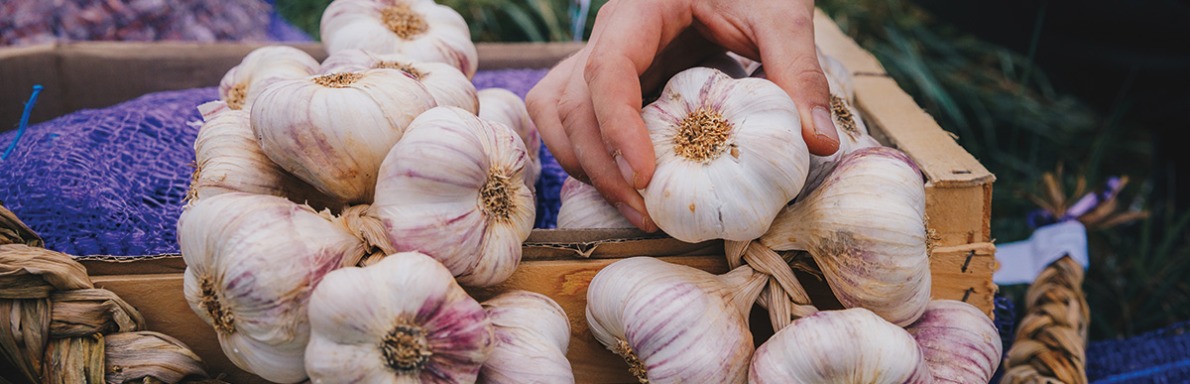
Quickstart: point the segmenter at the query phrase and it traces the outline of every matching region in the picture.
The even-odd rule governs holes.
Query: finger
[[[616,207],[627,220],[642,230],[650,232],[655,231],[656,227],[648,216],[643,199],[637,191],[625,181],[615,165],[613,158],[603,139],[591,99],[588,94],[585,81],[580,76],[573,76],[559,103],[562,123],[574,153],[590,183],[598,190],[609,203]]]
[[[584,73],[603,140],[617,154],[614,161],[623,179],[635,189],[641,189],[648,185],[655,167],[654,149],[640,114],[642,106],[642,90],[639,78],[652,64],[656,55],[690,24],[689,4],[684,1],[636,1],[617,4],[615,18],[608,18],[598,39],[592,42],[591,57],[586,63]]]
[[[779,17],[771,12],[760,12],[763,16],[757,19],[762,27],[754,28],[762,62],[767,77],[786,91],[797,105],[802,126],[802,133],[810,153],[822,156],[830,155],[837,151],[839,144],[839,137],[830,112],[829,85],[818,61],[813,31],[813,7],[785,6]]]
[[[567,174],[581,180],[587,180],[574,153],[561,121],[559,109],[559,102],[570,78],[580,76],[575,71],[576,55],[561,61],[544,76],[526,95],[526,107],[546,146],[555,159]]]

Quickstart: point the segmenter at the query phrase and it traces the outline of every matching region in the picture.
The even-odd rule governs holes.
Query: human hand
[[[825,156],[836,152],[839,140],[829,109],[829,92],[826,78],[819,66],[813,35],[813,0],[653,0],[611,0],[599,10],[590,40],[582,50],[558,63],[526,96],[526,104],[545,143],[566,173],[593,185],[625,218],[645,232],[657,231],[637,190],[647,186],[655,168],[655,156],[651,140],[640,114],[645,94],[655,92],[671,75],[727,50],[762,63],[767,77],[787,92],[798,107],[803,136],[811,153]]]

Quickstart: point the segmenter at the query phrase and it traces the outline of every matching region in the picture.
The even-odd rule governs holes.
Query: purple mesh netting
[[[177,252],[175,225],[188,185],[194,158],[193,143],[198,129],[186,122],[202,120],[194,106],[219,97],[214,87],[151,94],[105,109],[83,110],[29,127],[10,157],[0,165],[0,200],[46,240],[47,248],[74,255],[139,255]],[[0,143],[9,144],[16,133],[12,131],[0,134]]]
[[[108,108],[78,111],[46,122],[30,126],[8,159],[0,162],[0,201],[46,240],[47,248],[73,255],[105,255],[126,256],[177,253],[176,224],[190,180],[194,158],[193,144],[201,118],[196,108],[199,104],[219,98],[214,87],[153,93]],[[565,174],[542,145],[543,172],[537,186],[539,196],[537,227],[554,228],[561,184]],[[504,87],[522,96],[545,74],[546,70],[479,71],[475,77],[477,88]],[[16,131],[0,133],[0,143],[6,147],[14,138]]]

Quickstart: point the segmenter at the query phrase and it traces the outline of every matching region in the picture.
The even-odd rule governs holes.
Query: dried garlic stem
[[[201,308],[206,311],[213,321],[216,330],[225,335],[231,334],[235,332],[235,320],[234,316],[230,311],[226,310],[222,300],[219,296],[215,288],[215,284],[209,278],[205,276],[200,278],[201,295],[200,304]]]
[[[675,153],[689,160],[703,163],[707,163],[719,157],[729,147],[728,143],[733,125],[724,118],[720,112],[708,107],[700,107],[682,120],[673,139]],[[738,150],[732,147],[732,155],[738,158]]]
[[[399,320],[393,329],[383,338],[380,348],[387,364],[399,373],[406,374],[412,374],[422,370],[433,355],[432,350],[427,339],[425,329],[407,320]]]
[[[238,110],[242,108],[247,98],[247,90],[248,84],[245,82],[240,82],[231,87],[228,91],[226,102],[231,109]]]
[[[411,39],[427,31],[428,25],[423,17],[418,13],[412,10],[408,5],[403,4],[399,4],[385,8],[381,11],[381,17],[385,26],[399,37],[406,40]]]
[[[395,69],[400,70],[408,74],[413,78],[420,81],[423,78],[424,74],[408,63],[393,61],[380,61],[373,66],[373,68],[382,69]]]
[[[645,365],[637,356],[629,344],[624,339],[617,339],[617,348],[613,351],[617,354],[622,357],[629,366],[629,372],[638,379],[641,384],[648,384],[647,371]]]
[[[330,88],[344,88],[349,86],[363,77],[362,74],[354,72],[347,72],[343,73],[336,73],[319,76],[313,79],[314,82],[319,85]]]
[[[480,190],[480,204],[486,214],[490,217],[500,222],[506,222],[510,220],[513,211],[516,207],[513,197],[510,172],[500,167],[495,167],[490,170],[486,181]]]

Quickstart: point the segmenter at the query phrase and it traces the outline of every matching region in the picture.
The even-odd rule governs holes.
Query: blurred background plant
[[[1190,319],[1190,236],[1186,236],[1190,210],[1175,206],[1167,184],[1168,161],[1157,156],[1162,132],[1151,117],[1152,94],[1132,88],[1136,73],[1117,79],[1123,85],[1093,97],[1073,92],[1083,81],[1067,81],[1060,85],[1051,80],[1052,73],[1036,64],[1038,55],[1057,49],[1053,54],[1070,56],[1072,48],[1052,45],[1045,21],[1061,16],[1045,2],[1002,22],[1025,27],[998,27],[1023,36],[1023,43],[1011,48],[957,27],[954,18],[958,13],[929,0],[819,0],[816,5],[830,15],[843,30],[879,59],[891,77],[997,177],[993,190],[992,233],[998,243],[1027,239],[1034,227],[1029,218],[1041,209],[1035,196],[1049,196],[1056,185],[1059,191],[1096,192],[1116,176],[1132,180],[1115,197],[1116,210],[1134,215],[1114,225],[1088,228],[1091,264],[1084,284],[1092,315],[1090,340],[1127,337]],[[460,12],[469,23],[475,42],[569,41],[588,38],[595,15],[604,1],[556,0],[438,0]],[[317,39],[319,16],[330,0],[277,0],[278,12]],[[1004,286],[1001,291],[1018,303],[1026,287]],[[943,12],[932,13],[923,3]]]

